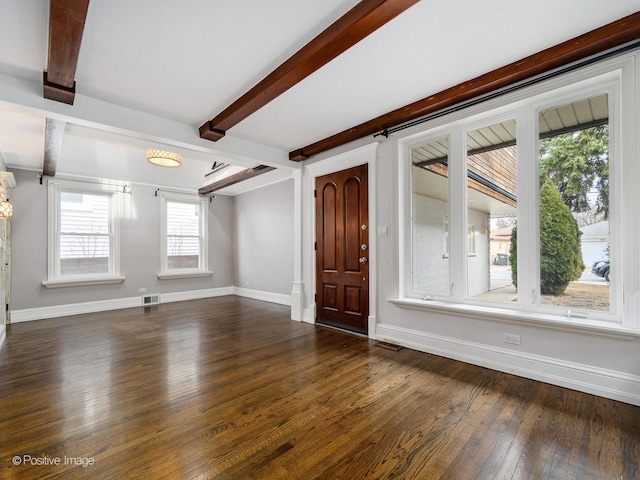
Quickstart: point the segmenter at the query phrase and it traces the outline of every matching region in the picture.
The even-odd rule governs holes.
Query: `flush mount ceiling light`
[[[151,163],[155,165],[166,167],[179,167],[182,162],[182,158],[180,154],[169,152],[153,149],[147,149],[147,160]]]

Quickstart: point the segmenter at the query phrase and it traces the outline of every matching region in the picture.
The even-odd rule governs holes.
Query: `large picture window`
[[[598,76],[590,77],[586,72],[574,80],[559,78],[528,96],[523,91],[482,107],[474,106],[466,117],[462,111],[435,119],[421,132],[414,132],[399,140],[401,189],[408,193],[401,207],[407,225],[401,231],[401,297],[418,300],[424,308],[452,308],[468,312],[466,305],[474,305],[474,312],[518,318],[616,328],[615,324],[637,329],[637,302],[623,302],[623,291],[637,291],[637,278],[631,274],[639,259],[630,242],[623,242],[624,233],[638,227],[639,203],[621,199],[634,197],[631,178],[638,177],[637,148],[631,135],[623,135],[634,130],[633,102],[625,104],[625,91],[633,99],[633,87],[625,87],[621,79],[626,76],[626,85],[636,85],[632,67],[601,67]]]

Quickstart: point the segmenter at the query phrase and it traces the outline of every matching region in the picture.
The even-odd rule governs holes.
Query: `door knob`
[[[362,257],[358,259],[361,264],[365,264],[369,262],[368,261],[367,257]]]

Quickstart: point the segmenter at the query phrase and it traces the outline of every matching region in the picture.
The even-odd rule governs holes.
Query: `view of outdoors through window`
[[[540,287],[542,304],[566,307],[569,313],[571,308],[589,309],[605,311],[610,310],[610,280],[615,278],[615,271],[610,273],[609,266],[610,243],[609,214],[609,127],[608,94],[603,94],[568,104],[547,109],[539,113],[540,135]]]
[[[444,138],[412,148],[412,213],[413,217],[412,228],[412,290],[430,295],[450,295],[449,264],[448,210],[449,206],[448,179],[448,138]]]
[[[467,290],[469,298],[511,302],[517,300],[517,293],[512,276],[509,259],[510,240],[517,216],[517,165],[516,120],[509,120],[470,131],[466,134],[467,200],[468,246],[467,253]]]
[[[110,264],[110,196],[106,195],[70,192],[60,191],[59,248],[60,276],[110,273]]]
[[[199,204],[190,203],[174,202],[167,202],[166,224],[167,236],[166,240],[167,244],[167,269],[194,269],[200,267],[200,220],[199,215],[200,211]]]
[[[610,272],[609,185],[609,120],[608,97],[607,93],[544,109],[539,114],[539,213],[529,207],[523,212],[518,210],[518,156],[515,119],[505,120],[466,132],[466,240],[458,252],[450,251],[449,139],[445,137],[411,148],[412,171],[411,240],[411,291],[425,297],[451,295],[450,255],[460,255],[464,244],[466,268],[466,297],[470,299],[512,303],[518,300],[517,216],[539,215],[539,266],[530,254],[526,258],[527,279],[539,274],[539,292],[534,294],[536,305],[562,307],[567,315],[581,315],[576,310],[611,311],[610,280],[615,282],[615,269]],[[455,222],[462,220],[458,212],[454,211]]]

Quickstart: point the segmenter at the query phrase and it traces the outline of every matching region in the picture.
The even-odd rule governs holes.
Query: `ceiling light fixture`
[[[151,163],[155,165],[166,167],[179,167],[182,162],[182,158],[180,154],[169,152],[153,149],[147,149],[147,160]]]

